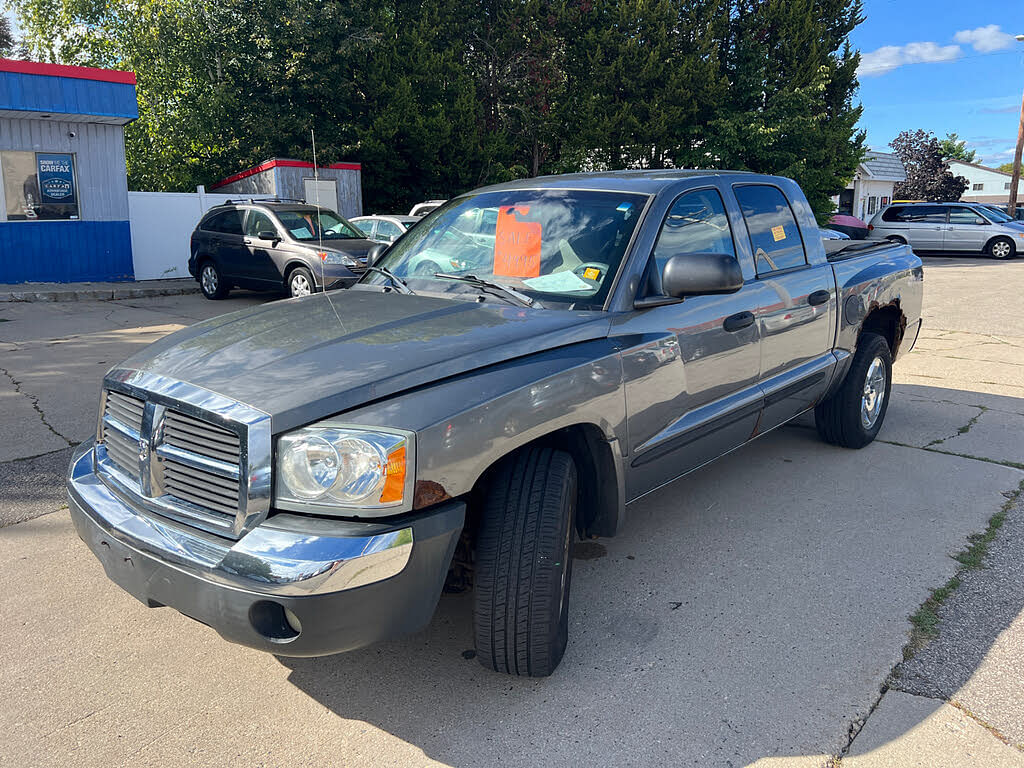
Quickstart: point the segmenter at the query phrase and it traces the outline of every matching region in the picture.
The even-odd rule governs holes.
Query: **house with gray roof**
[[[833,198],[839,213],[856,216],[862,220],[867,221],[882,208],[892,202],[894,185],[906,180],[906,173],[902,162],[895,154],[872,151],[867,151],[863,158],[852,181],[841,194]]]

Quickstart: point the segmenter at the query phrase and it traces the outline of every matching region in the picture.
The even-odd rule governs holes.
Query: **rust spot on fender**
[[[420,480],[415,483],[413,506],[414,509],[421,509],[451,498],[443,486],[436,482],[428,480]]]

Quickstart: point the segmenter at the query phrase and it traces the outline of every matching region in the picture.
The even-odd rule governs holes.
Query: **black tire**
[[[230,290],[230,286],[224,279],[219,269],[214,261],[208,259],[201,264],[199,268],[199,276],[198,281],[203,294],[207,299],[214,300],[224,299],[228,294]]]
[[[888,242],[907,245],[907,241],[903,237],[897,236],[890,236],[886,238]]]
[[[892,362],[890,349],[884,337],[874,333],[866,332],[861,335],[852,363],[840,388],[828,399],[818,404],[815,409],[815,421],[819,435],[826,442],[844,447],[860,449],[874,440],[884,421],[891,393],[892,379]],[[878,393],[877,370],[872,369],[878,360],[884,377],[884,385]],[[874,398],[869,396],[867,387],[869,372],[875,381]],[[882,394],[882,400],[876,407],[866,405],[876,402],[878,394]],[[872,420],[867,424],[864,409]]]
[[[523,449],[505,461],[495,473],[484,505],[476,541],[474,587],[475,645],[478,659],[484,667],[507,674],[535,677],[548,676],[556,669],[564,653],[568,637],[568,604],[572,569],[571,544],[573,537],[577,490],[577,470],[570,454],[548,447],[534,446]]]
[[[1016,255],[1016,247],[1014,241],[1008,237],[996,237],[986,245],[986,253],[992,258],[1001,260],[1012,258]]]
[[[296,298],[308,295],[316,291],[316,287],[313,276],[309,269],[301,267],[296,267],[289,271],[286,283],[286,291],[290,298]]]

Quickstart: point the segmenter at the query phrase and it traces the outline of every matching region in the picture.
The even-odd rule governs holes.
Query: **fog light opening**
[[[297,616],[290,610],[275,602],[269,601],[257,601],[250,606],[249,613],[250,623],[259,634],[271,642],[278,643],[288,643],[298,637],[301,631],[301,625]]]

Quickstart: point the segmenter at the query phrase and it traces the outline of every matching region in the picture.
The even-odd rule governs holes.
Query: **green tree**
[[[957,160],[968,163],[974,163],[976,156],[976,151],[967,149],[965,140],[960,140],[957,133],[947,133],[945,138],[938,141],[941,154],[944,159],[949,160]]]
[[[0,56],[9,57],[14,51],[16,47],[16,43],[11,26],[9,18],[5,16],[0,16]]]
[[[339,159],[353,147],[356,138],[351,111],[355,89],[353,64],[372,40],[362,7],[347,2],[306,0],[223,0],[213,3],[202,0],[111,0],[102,4],[86,0],[15,0],[32,55],[45,60],[134,70],[137,74],[140,118],[125,131],[130,184],[136,189],[189,189],[275,155],[311,158],[309,131],[315,127],[324,157]]]
[[[861,0],[735,0],[727,35],[721,40],[730,86],[723,115],[711,129],[717,140],[716,166],[791,176],[800,183],[821,222],[835,209],[830,198],[846,187],[864,153],[864,134],[855,127],[863,110],[852,102],[858,85],[856,75],[860,55],[849,43],[849,34],[863,20]]]
[[[901,160],[906,170],[907,180],[896,184],[894,190],[894,198],[939,202],[958,201],[970,182],[962,176],[954,176],[944,161],[940,142],[932,133],[919,129],[914,131],[903,131],[889,144]]]
[[[1000,165],[997,169],[1005,173],[1012,173],[1014,166],[1013,162],[1008,162]]]

